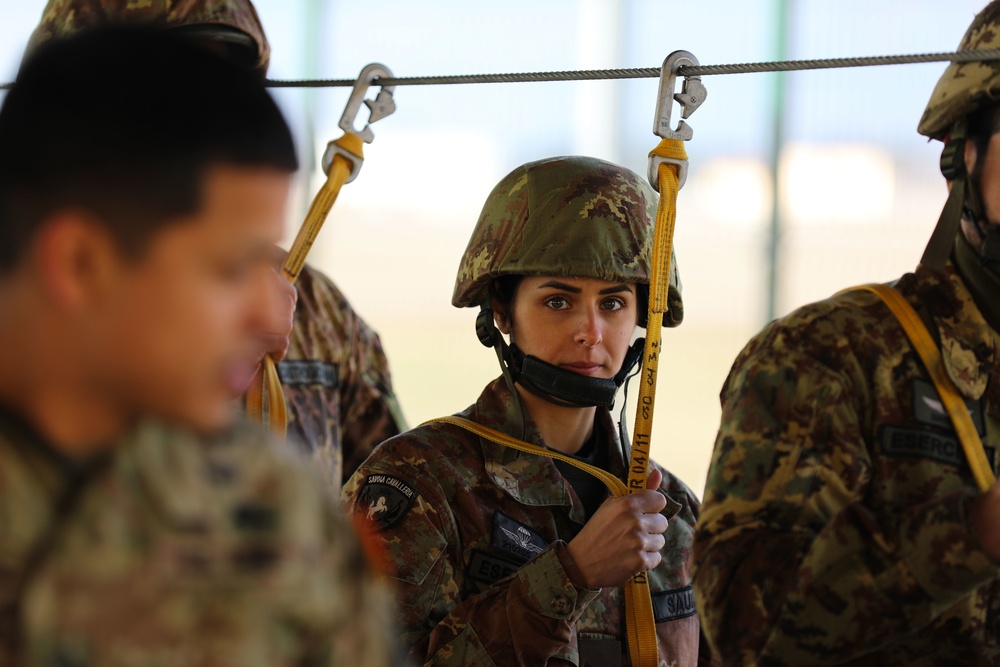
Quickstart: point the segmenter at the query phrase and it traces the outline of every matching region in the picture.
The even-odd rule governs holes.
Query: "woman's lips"
[[[603,365],[591,362],[573,362],[575,363],[561,364],[559,365],[566,369],[579,374],[591,376],[597,375],[603,370]]]

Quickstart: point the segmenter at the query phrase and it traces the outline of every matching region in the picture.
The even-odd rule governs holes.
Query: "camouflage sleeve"
[[[389,582],[382,578],[376,578],[353,528],[339,511],[331,511],[326,524],[329,532],[328,550],[329,570],[332,576],[331,587],[325,594],[336,600],[341,616],[334,634],[319,637],[319,656],[329,656],[328,660],[323,659],[317,664],[340,665],[353,665],[365,667],[387,667],[401,664],[401,650],[394,640],[396,622],[393,616],[394,607]]]
[[[343,499],[362,519],[369,518],[371,509],[382,505],[366,488],[386,484],[404,493],[391,495],[388,505],[392,513],[376,518],[389,564],[395,571],[396,596],[404,646],[415,664],[451,666],[524,664],[545,665],[550,657],[571,642],[576,621],[598,592],[574,586],[566,570],[573,567],[563,542],[554,543],[514,573],[474,596],[463,592],[463,556],[455,517],[433,475],[398,466],[380,466],[379,452],[349,480],[343,491]]]
[[[378,334],[358,317],[356,334],[352,342],[350,355],[343,370],[340,412],[342,420],[343,484],[352,474],[381,442],[406,430],[406,424],[392,387],[389,366]]]
[[[794,336],[771,333],[746,349],[737,361],[722,393],[722,416],[694,546],[694,583],[701,622],[715,651],[726,664],[839,664],[867,653],[928,624],[939,613],[996,574],[996,567],[982,552],[965,516],[969,496],[963,493],[912,507],[869,507],[864,503],[873,465],[859,423],[859,406],[865,405],[867,389],[851,383],[844,374],[800,352]]]
[[[335,432],[336,452],[341,458],[338,485],[344,483],[379,443],[407,429],[393,389],[388,362],[378,334],[365,322],[330,278],[310,265],[306,265],[298,282],[300,311],[296,313],[296,330],[293,334],[292,349],[299,347],[306,358],[315,358],[335,362],[338,370],[338,390],[329,395],[338,404],[330,406],[330,414],[337,415],[336,423],[331,425]]]

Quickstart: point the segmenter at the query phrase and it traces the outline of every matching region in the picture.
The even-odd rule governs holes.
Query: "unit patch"
[[[494,513],[492,539],[492,546],[497,549],[515,557],[519,563],[523,563],[540,553],[549,543],[536,533],[530,529],[498,511]]]
[[[954,430],[950,417],[945,409],[935,388],[931,383],[918,378],[914,380],[912,392],[913,396],[913,413],[916,420],[921,423],[946,429],[950,431]],[[965,403],[976,429],[980,436],[985,435],[985,429],[981,402],[966,399]]]
[[[467,569],[467,576],[472,579],[489,585],[516,572],[519,565],[494,556],[489,555],[479,550],[474,550]]]
[[[578,650],[580,658],[580,667],[623,667],[623,655],[621,642],[617,640],[605,639],[595,639],[580,637],[578,641]]]
[[[417,496],[416,492],[406,483],[400,479],[393,476],[381,474],[373,474],[368,476],[357,498],[355,507],[357,511],[362,512],[369,521],[383,530],[393,527],[403,518],[410,508]]]
[[[923,458],[958,467],[968,468],[965,453],[956,435],[943,433],[935,429],[884,425],[880,431],[881,450],[884,455]],[[995,451],[993,447],[985,447],[987,458],[993,463]]]
[[[276,366],[279,377],[283,384],[291,386],[321,386],[329,388],[336,388],[339,384],[339,369],[336,364],[317,360],[286,360],[279,362]]]
[[[696,614],[695,601],[692,586],[689,585],[681,588],[653,593],[651,597],[654,613],[655,622],[659,623],[687,618]]]

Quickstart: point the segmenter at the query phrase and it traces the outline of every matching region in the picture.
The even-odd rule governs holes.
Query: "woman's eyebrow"
[[[569,284],[554,280],[539,285],[536,289],[551,288],[578,294],[582,292],[582,289]],[[632,288],[627,284],[623,283],[599,290],[599,295],[606,295],[624,292],[631,292]]]
[[[580,288],[558,281],[548,281],[538,286],[537,289],[552,288],[578,294],[582,292]]]

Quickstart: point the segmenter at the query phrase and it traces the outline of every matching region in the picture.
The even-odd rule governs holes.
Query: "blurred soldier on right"
[[[1000,485],[980,493],[971,468],[985,448],[984,479],[996,473],[1000,428],[1000,99],[1000,60],[950,64],[938,84],[918,127],[920,133],[943,142],[942,169],[951,193],[919,267],[893,284],[928,332],[941,360],[929,366],[944,371],[939,392],[897,318],[875,293],[852,291],[806,306],[768,325],[739,355],[721,392],[722,416],[693,549],[694,585],[701,622],[715,651],[727,665],[1000,665]],[[1000,0],[980,12],[961,41],[960,50],[1000,49]],[[966,451],[941,400],[954,393],[960,419],[962,399],[971,417]]]

